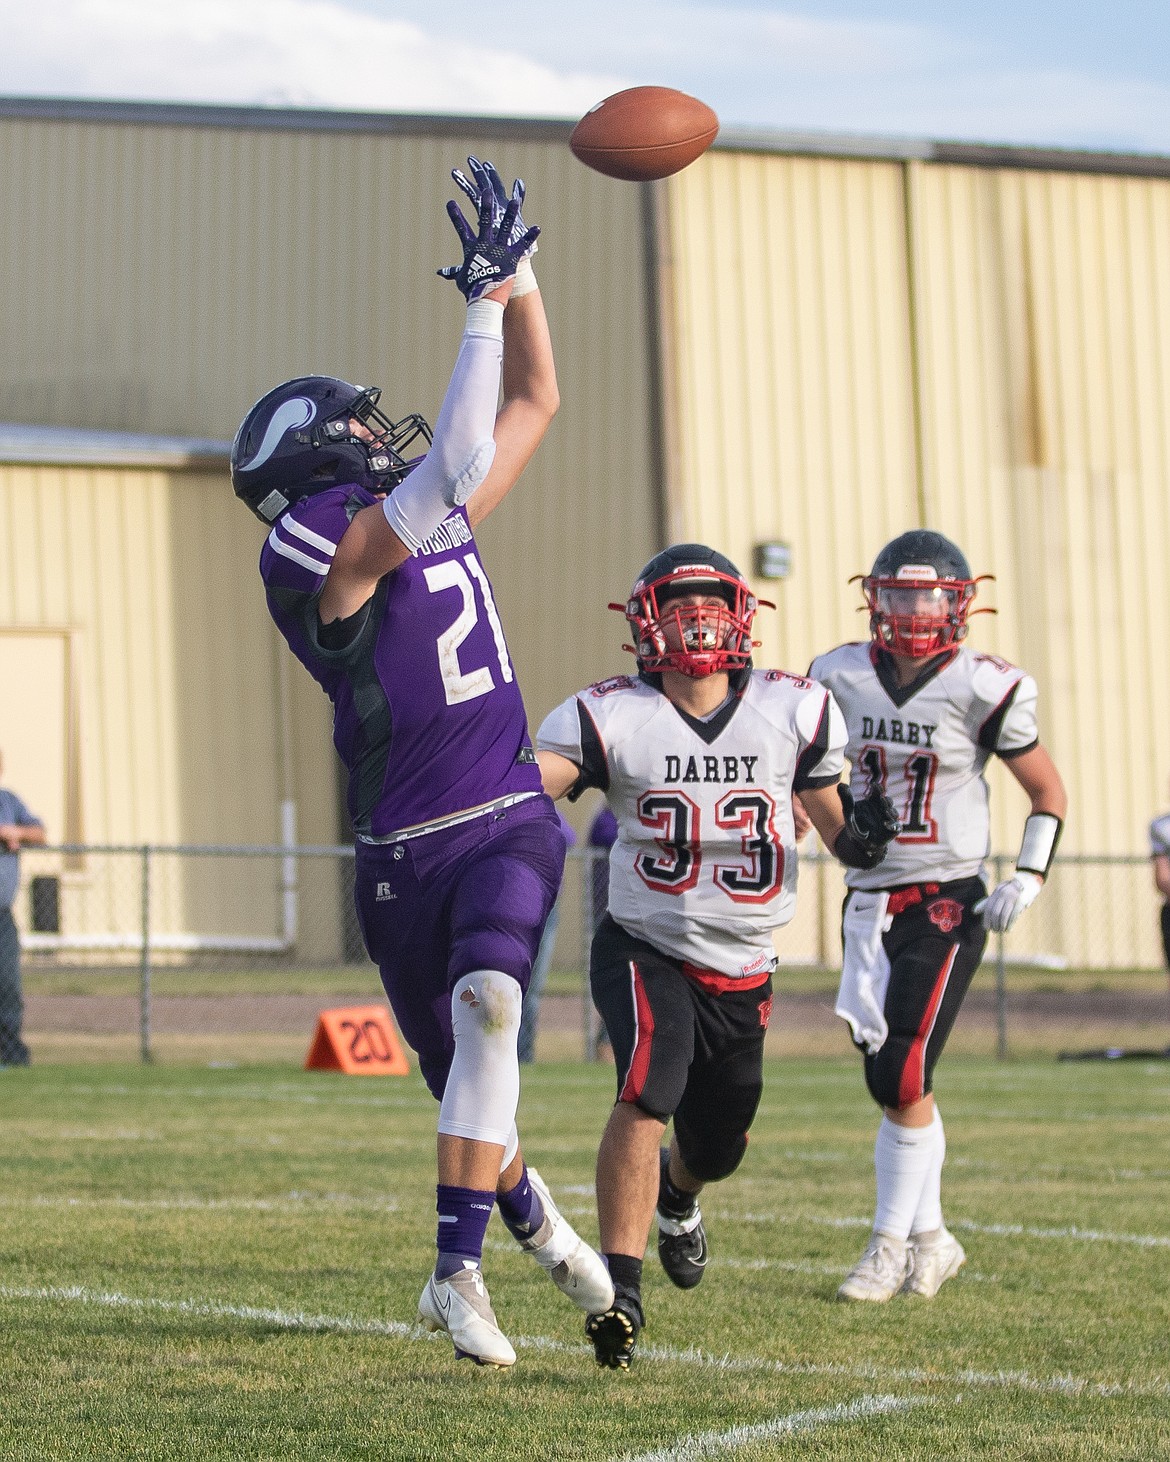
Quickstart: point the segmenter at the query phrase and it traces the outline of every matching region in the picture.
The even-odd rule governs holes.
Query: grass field
[[[46,1066],[0,1073],[5,1124],[0,1283],[0,1455],[4,1458],[365,1458],[481,1462],[485,1459],[936,1458],[1153,1459],[1170,1454],[1170,1063],[995,1063],[955,1055],[943,1063],[939,1095],[951,1148],[944,1193],[949,1221],[969,1251],[968,1268],[931,1303],[899,1299],[884,1307],[843,1306],[832,1296],[868,1232],[874,1116],[853,1061],[773,1061],[746,1164],[704,1202],[714,1255],[701,1289],[682,1295],[647,1259],[648,1328],[631,1374],[598,1371],[575,1313],[492,1219],[485,1262],[498,1314],[520,1355],[512,1373],[488,1373],[453,1358],[449,1342],[413,1334],[414,1307],[432,1256],[434,1106],[416,1077],[365,1081],[280,1067]],[[522,1115],[527,1149],[587,1237],[596,1238],[591,1186],[594,1147],[611,1099],[612,1069],[563,1063],[526,1068]]]

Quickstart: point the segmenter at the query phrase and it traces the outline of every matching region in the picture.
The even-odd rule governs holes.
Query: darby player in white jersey
[[[866,1087],[884,1112],[875,1147],[877,1199],[873,1233],[861,1258],[837,1292],[843,1300],[886,1301],[898,1291],[930,1298],[965,1262],[964,1250],[943,1223],[940,1185],[946,1138],[932,1093],[933,1072],[983,952],[988,930],[1006,931],[1038,895],[1052,859],[1068,804],[1062,781],[1037,732],[1035,681],[1024,670],[962,646],[976,583],[960,548],[938,533],[912,529],[886,544],[861,584],[870,614],[870,642],[842,645],[814,660],[809,675],[832,691],[846,719],[853,795],[885,791],[896,807],[901,825],[879,869],[849,869],[843,918],[844,960],[837,1008],[864,1054]],[[982,772],[993,754],[1003,760],[1031,802],[1014,874],[988,895],[982,862],[989,851],[988,787]]]
[[[853,868],[875,866],[898,823],[880,788],[856,802],[841,782],[845,727],[831,694],[806,678],[751,667],[751,627],[758,603],[735,564],[706,546],[690,544],[669,548],[646,564],[622,611],[632,628],[639,674],[604,681],[570,697],[542,723],[535,743],[545,788],[554,798],[596,787],[604,791],[620,829],[611,851],[608,912],[593,938],[590,975],[592,995],[613,1044],[619,1092],[597,1155],[597,1196],[602,1247],[616,1291],[614,1305],[585,1322],[599,1365],[627,1370],[644,1320],[641,1292],[642,1257],[657,1206],[659,1258],[671,1281],[688,1290],[702,1279],[708,1244],[696,1195],[706,1183],[728,1177],[740,1164],[761,1092],[763,1043],[772,1003],[773,931],[793,917],[796,891],[795,793],[828,847]],[[675,1130],[668,1150],[661,1143],[671,1117]]]

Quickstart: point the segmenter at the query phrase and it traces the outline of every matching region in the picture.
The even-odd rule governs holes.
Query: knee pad
[[[519,1136],[515,1121],[512,1126],[500,1165],[500,1172],[503,1173],[512,1161],[519,1150]]]
[[[518,983],[509,975],[492,970],[475,972],[461,978],[452,989],[452,1027],[455,1039],[455,1053],[442,1097],[438,1129],[441,1133],[492,1143],[507,1149],[514,1128],[520,1085],[517,1039],[523,997]]]
[[[680,1153],[687,1170],[697,1179],[705,1183],[720,1181],[731,1175],[740,1165],[747,1150],[748,1140],[746,1133],[724,1144],[720,1150],[697,1154],[689,1151],[680,1143]]]
[[[874,1056],[867,1056],[865,1063],[865,1078],[867,1087],[874,1101],[882,1108],[898,1109],[905,1104],[901,1091],[902,1072],[909,1052],[902,1043],[888,1041]]]

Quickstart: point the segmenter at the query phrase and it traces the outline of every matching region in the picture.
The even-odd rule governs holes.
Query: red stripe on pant
[[[956,944],[951,949],[938,974],[919,1029],[911,1045],[899,1082],[899,1107],[903,1107],[921,1099],[925,1093],[925,1063],[926,1049],[935,1024],[944,993],[960,946]]]
[[[631,960],[630,969],[635,1018],[635,1042],[626,1077],[618,1101],[636,1102],[642,1094],[649,1070],[654,1023],[652,1012],[636,962]]]

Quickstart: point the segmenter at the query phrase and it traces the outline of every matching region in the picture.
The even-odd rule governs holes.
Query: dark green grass
[[[835,1303],[835,1287],[863,1244],[872,1207],[871,1155],[875,1118],[853,1062],[772,1062],[748,1157],[739,1173],[705,1197],[714,1258],[699,1291],[680,1294],[647,1259],[648,1328],[631,1374],[600,1373],[583,1341],[580,1319],[493,1219],[485,1265],[499,1317],[521,1356],[512,1373],[486,1373],[453,1358],[449,1343],[408,1333],[432,1254],[434,1106],[417,1077],[369,1081],[276,1068],[46,1067],[0,1073],[6,1167],[0,1209],[0,1458],[147,1458],[612,1459],[650,1454],[724,1457],[1113,1459],[1170,1457],[1170,1064],[1088,1067],[953,1059],[943,1063],[938,1091],[949,1138],[945,1209],[969,1253],[968,1268],[933,1301],[862,1308]],[[564,1064],[528,1068],[521,1116],[527,1148],[588,1238],[597,1237],[590,1192],[595,1147],[611,1098],[612,1070]],[[875,1396],[913,1405],[851,1420],[840,1409]],[[713,1450],[669,1451],[703,1432],[725,1437]],[[725,1435],[804,1417],[807,1430]]]

